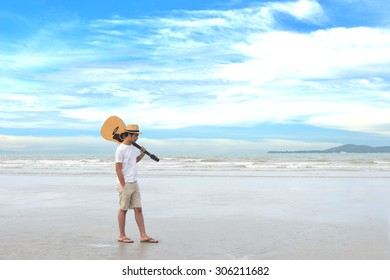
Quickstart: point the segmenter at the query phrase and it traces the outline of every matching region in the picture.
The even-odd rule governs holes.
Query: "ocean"
[[[270,154],[266,153],[251,157],[225,157],[221,156],[199,157],[162,157],[159,163],[153,161],[146,156],[138,166],[139,176],[144,177],[197,176],[205,175],[210,176],[237,177],[246,176],[250,177],[291,176],[315,177],[327,176],[336,177],[340,176],[365,177],[390,177],[390,154],[381,153],[375,154],[342,153],[332,154]],[[77,155],[55,156],[36,156],[0,155],[0,175],[11,175],[15,174],[32,175],[70,175],[81,176],[85,175],[104,176],[111,175],[115,177],[114,158],[110,156],[83,156]]]
[[[133,218],[128,218],[127,235],[137,241],[131,245],[117,243],[118,233],[117,228],[118,198],[114,160],[114,156],[32,156],[0,155],[0,222],[7,226],[0,227],[0,259],[13,260],[47,259],[58,260],[179,260],[274,260],[305,259],[340,260],[360,259],[369,260],[390,259],[389,225],[389,202],[390,154],[264,154],[248,157],[224,157],[206,156],[192,157],[162,156],[158,163],[146,157],[138,165],[142,201],[148,234],[161,241],[156,247],[139,243],[138,230]]]

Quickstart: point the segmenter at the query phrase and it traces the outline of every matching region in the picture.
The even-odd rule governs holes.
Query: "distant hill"
[[[359,145],[347,144],[341,146],[323,150],[312,150],[290,151],[270,151],[267,153],[390,153],[390,146],[374,147],[369,146],[365,145]]]

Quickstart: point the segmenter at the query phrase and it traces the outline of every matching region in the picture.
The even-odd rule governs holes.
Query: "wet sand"
[[[117,214],[118,204],[114,177],[108,176],[72,176],[26,175],[10,176],[0,175],[0,259],[17,260],[47,259],[66,260],[98,259],[107,260],[124,259],[189,260],[235,259],[252,260],[257,259],[294,260],[390,259],[390,189],[387,178],[322,177],[232,177],[224,176],[140,178],[140,182],[146,226],[148,234],[160,240],[160,244],[140,244],[132,211],[127,214],[127,235],[135,240],[134,244],[118,244]]]

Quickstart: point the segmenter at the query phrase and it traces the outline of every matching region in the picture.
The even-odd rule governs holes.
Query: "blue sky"
[[[55,153],[96,152],[112,152],[114,145],[100,138],[99,131],[104,120],[111,115],[117,115],[127,123],[138,123],[144,133],[138,142],[160,153],[213,152],[222,154],[231,152],[251,154],[274,149],[322,149],[345,143],[366,144],[375,146],[390,145],[390,1],[364,0],[225,1],[145,0],[83,0],[1,0],[0,8],[0,151],[22,153],[33,151]]]

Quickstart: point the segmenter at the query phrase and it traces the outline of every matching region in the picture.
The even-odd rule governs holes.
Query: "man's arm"
[[[141,159],[142,161],[142,157],[143,158],[145,154],[145,150],[147,150],[143,147],[142,146],[140,150],[141,152],[139,156],[137,156],[137,164]]]
[[[125,185],[125,181],[122,171],[122,164],[121,162],[117,162],[116,165],[116,173],[120,183],[123,188]]]

